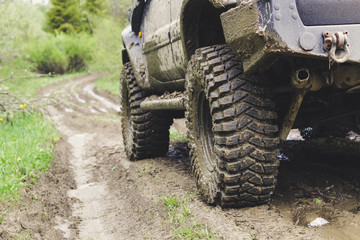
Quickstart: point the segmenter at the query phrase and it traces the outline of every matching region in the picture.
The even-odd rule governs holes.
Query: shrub
[[[47,39],[38,42],[29,46],[29,58],[35,65],[38,72],[45,73],[49,73],[62,74],[68,72],[72,72],[84,70],[87,68],[88,61],[91,60],[92,41],[87,34],[71,35],[60,34],[55,36],[50,35]]]
[[[34,63],[38,72],[43,73],[52,73],[61,74],[65,73],[68,65],[68,63],[65,55],[61,48],[58,47],[57,40],[55,37],[51,37],[46,40],[41,42],[37,42],[31,46],[30,45],[29,54],[30,60]]]
[[[63,34],[64,40],[64,50],[67,57],[69,61],[67,70],[71,72],[83,70],[87,68],[88,63],[92,58],[91,52],[93,47],[93,41],[90,37],[90,36],[84,33],[85,34],[81,34],[72,36],[64,36]]]

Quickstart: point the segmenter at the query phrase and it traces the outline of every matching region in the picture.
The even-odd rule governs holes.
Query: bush
[[[91,59],[92,40],[87,34],[69,35],[61,34],[56,36],[49,35],[49,37],[45,40],[36,42],[36,43],[29,46],[29,58],[35,65],[38,72],[45,73],[49,73],[62,74],[68,72],[72,72],[84,70],[87,68],[88,63]]]
[[[66,57],[64,53],[57,45],[56,38],[51,37],[43,42],[38,42],[31,46],[29,51],[29,55],[30,59],[35,65],[38,72],[43,73],[52,73],[61,74],[65,73],[67,68],[68,64]]]
[[[67,57],[69,61],[68,64],[68,68],[67,70],[71,72],[80,71],[85,69],[88,67],[88,63],[92,58],[91,52],[93,48],[93,41],[90,37],[90,36],[84,33],[85,34],[73,35],[75,36],[62,35],[63,38],[64,36],[64,50]]]

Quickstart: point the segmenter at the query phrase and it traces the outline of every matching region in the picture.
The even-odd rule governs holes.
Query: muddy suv
[[[357,1],[344,0],[148,0],[135,0],[130,13],[131,24],[122,33],[124,48],[122,56],[124,66],[121,78],[122,127],[126,153],[131,160],[162,156],[168,151],[169,128],[174,118],[186,117],[191,160],[199,191],[207,203],[241,207],[266,203],[273,193],[276,183],[280,142],[286,140],[291,129],[311,127],[319,133],[330,133],[342,128],[345,132],[359,127],[360,97],[357,93],[360,89],[360,46],[356,39],[360,37],[360,6]]]

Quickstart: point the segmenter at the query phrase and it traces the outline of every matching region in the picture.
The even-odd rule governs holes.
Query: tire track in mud
[[[79,131],[78,126],[75,125],[67,118],[72,117],[73,121],[79,113],[84,116],[92,114],[108,113],[117,110],[114,104],[102,103],[100,96],[97,100],[89,99],[85,94],[93,95],[93,82],[97,79],[98,75],[92,76],[90,75],[69,83],[56,92],[51,92],[46,95],[65,100],[64,96],[69,97],[68,101],[62,101],[62,106],[53,107],[49,107],[50,116],[55,120],[58,129],[67,140],[71,147],[71,152],[70,167],[73,170],[77,188],[68,191],[68,197],[80,200],[73,205],[73,216],[80,217],[81,221],[78,227],[80,239],[115,239],[112,235],[106,231],[106,226],[104,226],[104,214],[106,209],[109,193],[107,189],[106,183],[99,181],[92,181],[93,175],[93,169],[98,164],[96,157],[87,157],[87,151],[96,139],[96,128],[86,127]],[[54,226],[64,232],[64,237],[69,236],[71,223],[66,219],[58,219],[58,226]],[[70,112],[72,116],[68,116]],[[88,124],[84,123],[85,127]]]
[[[195,199],[189,203],[193,216],[217,235],[218,239],[342,239],[340,235],[352,240],[359,235],[360,215],[334,205],[333,212],[326,210],[329,205],[318,206],[310,201],[318,195],[308,196],[306,190],[300,189],[307,180],[322,181],[332,180],[327,174],[309,169],[299,169],[287,163],[282,164],[279,177],[282,182],[275,193],[274,200],[268,205],[253,208],[235,209],[224,209],[203,204],[196,193],[195,180],[191,172],[191,166],[187,157],[167,157],[143,160],[138,162],[128,162],[122,145],[121,128],[118,113],[118,105],[110,99],[96,93],[93,89],[95,80],[99,77],[98,73],[78,77],[69,82],[57,84],[44,89],[42,94],[54,98],[56,103],[49,105],[48,109],[58,128],[70,146],[69,168],[74,172],[76,188],[68,191],[69,199],[77,199],[72,206],[72,218],[62,218],[57,215],[57,228],[63,232],[64,239],[175,239],[166,209],[160,202],[161,196],[177,195],[175,196],[196,195]],[[305,222],[318,215],[329,217],[331,224],[315,229],[308,229]],[[343,191],[351,197],[342,199],[340,205],[352,201],[353,206],[360,205],[355,194],[349,194],[352,190]],[[170,146],[171,152],[167,155],[172,156],[175,151],[183,151],[175,146]],[[305,197],[295,197],[305,191]],[[309,183],[310,187],[317,191],[317,187],[313,186]],[[73,227],[77,230],[74,236]],[[73,219],[80,219],[79,223]]]

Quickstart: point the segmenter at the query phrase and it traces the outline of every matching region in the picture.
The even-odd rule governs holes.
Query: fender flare
[[[151,87],[150,83],[146,77],[146,73],[147,71],[146,66],[146,62],[143,54],[139,36],[134,33],[131,29],[130,25],[126,27],[122,33],[122,37],[123,43],[125,47],[126,52],[122,54],[123,59],[127,57],[132,65],[135,77],[138,84],[143,90],[149,90]]]

